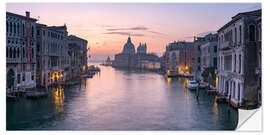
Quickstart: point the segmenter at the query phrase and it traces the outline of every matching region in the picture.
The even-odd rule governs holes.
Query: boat
[[[192,90],[197,89],[197,88],[199,85],[197,81],[193,80],[189,80],[187,85],[185,86],[189,89]]]

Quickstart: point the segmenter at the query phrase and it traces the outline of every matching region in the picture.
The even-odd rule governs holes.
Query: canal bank
[[[23,99],[19,102],[7,102],[7,129],[10,130],[233,130],[237,127],[238,112],[225,104],[216,104],[214,95],[208,95],[205,90],[200,90],[198,100],[196,97],[196,92],[185,89],[184,86],[185,79],[181,78],[167,78],[162,75],[150,72],[145,72],[121,70],[115,69],[111,67],[105,67],[101,66],[101,72],[90,79],[85,79],[81,84],[65,87],[56,87],[51,90],[48,97],[38,100],[31,100]]]

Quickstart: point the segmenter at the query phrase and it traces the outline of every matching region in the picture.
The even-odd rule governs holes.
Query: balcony
[[[227,50],[232,48],[233,46],[233,45],[232,41],[226,41],[220,44],[220,50]]]

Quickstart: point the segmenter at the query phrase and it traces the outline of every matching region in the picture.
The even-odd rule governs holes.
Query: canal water
[[[196,92],[184,88],[185,79],[171,79],[159,74],[150,72],[142,72],[122,70],[115,69],[111,67],[106,67],[100,66],[101,72],[92,78],[81,81],[81,85],[76,85],[68,87],[63,87],[53,88],[48,98],[40,99],[36,100],[22,99],[18,102],[7,102],[7,130],[235,130],[238,120],[238,112],[230,107],[226,104],[216,104],[214,95],[208,95],[204,90],[200,90],[198,101],[196,98]]]

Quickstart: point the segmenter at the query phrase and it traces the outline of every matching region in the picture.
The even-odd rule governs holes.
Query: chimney
[[[26,13],[26,17],[29,18],[30,18],[30,12],[28,11],[24,12]]]

